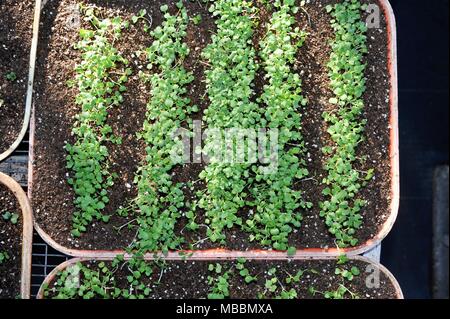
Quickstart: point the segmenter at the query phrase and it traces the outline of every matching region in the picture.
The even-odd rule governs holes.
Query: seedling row
[[[362,260],[351,260],[342,256],[338,260],[312,261],[256,261],[240,259],[233,262],[181,261],[171,261],[159,260],[135,263],[118,257],[113,261],[73,261],[64,267],[43,285],[40,297],[54,299],[179,299],[308,299],[369,299],[398,298],[396,287],[387,274],[375,266]],[[373,275],[379,273],[378,277]]]

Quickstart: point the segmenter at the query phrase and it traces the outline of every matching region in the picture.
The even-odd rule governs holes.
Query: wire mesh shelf
[[[40,287],[44,280],[51,271],[59,265],[70,258],[58,252],[49,246],[35,233],[33,242],[32,261],[32,273],[31,290],[31,294],[32,298],[35,298],[38,292]]]

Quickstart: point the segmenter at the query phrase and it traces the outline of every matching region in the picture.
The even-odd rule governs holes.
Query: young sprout
[[[344,254],[342,256],[341,254],[338,258],[337,264],[340,265],[345,265],[349,260],[348,256]]]
[[[239,258],[237,263],[236,268],[239,272],[240,275],[244,280],[246,284],[249,284],[253,282],[255,282],[259,279],[255,276],[251,275],[249,269],[245,268],[246,260],[242,258]]]
[[[8,221],[15,225],[16,224],[17,224],[19,219],[19,215],[15,213],[13,213],[6,211],[8,212],[3,213],[3,215],[2,216],[5,221]]]
[[[229,282],[232,273],[232,269],[228,270],[223,273],[222,274],[223,270],[221,265],[217,263],[218,264],[210,264],[208,268],[209,271],[215,273],[216,277],[212,276],[208,276],[208,283],[211,287],[208,295],[208,299],[224,299],[230,296],[230,292],[229,287],[230,286]]]
[[[341,275],[343,278],[349,280],[347,281],[351,281],[353,280],[355,276],[359,276],[360,274],[360,270],[356,267],[352,267],[351,270],[341,269],[343,268],[338,268],[335,270],[335,274],[337,275]]]
[[[192,18],[192,20],[194,24],[195,25],[199,25],[202,21],[202,15],[200,14],[197,15]]]
[[[8,256],[7,252],[3,251],[0,251],[0,265],[4,263],[7,260],[9,260],[9,254]]]
[[[17,79],[17,75],[16,73],[12,71],[12,72],[7,73],[5,77],[6,77],[7,80],[13,82]]]

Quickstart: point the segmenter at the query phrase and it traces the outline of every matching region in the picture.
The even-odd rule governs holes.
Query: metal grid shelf
[[[52,270],[62,263],[68,260],[70,258],[58,252],[49,246],[41,239],[39,235],[35,233],[33,240],[32,263],[31,295],[33,299],[35,298],[43,281]]]
[[[29,134],[27,133],[23,141],[12,155],[12,156],[5,160],[4,162],[0,163],[0,171],[14,178],[22,187],[26,188],[28,180],[28,160],[29,138]]]

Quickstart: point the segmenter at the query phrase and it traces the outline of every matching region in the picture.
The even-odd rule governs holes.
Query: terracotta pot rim
[[[385,239],[392,229],[397,219],[400,202],[400,170],[399,147],[398,108],[398,84],[397,61],[397,46],[396,23],[393,10],[388,0],[376,0],[380,3],[388,25],[387,30],[389,55],[388,66],[389,70],[391,87],[390,94],[390,148],[391,170],[391,196],[390,213],[387,220],[381,228],[378,234],[372,239],[359,246],[345,249],[331,248],[325,249],[317,248],[301,249],[297,250],[295,257],[305,257],[312,256],[316,257],[333,256],[344,254],[353,256],[363,254],[371,250],[380,244]],[[35,220],[35,227],[40,236],[53,248],[69,256],[75,257],[98,258],[114,256],[123,252],[116,250],[88,250],[70,249],[59,244],[48,235]],[[229,258],[239,256],[250,258],[266,258],[269,256],[286,256],[286,252],[263,250],[252,250],[245,252],[236,251],[224,249],[211,249],[213,250],[194,251],[194,258]],[[35,107],[33,104],[30,132],[29,182],[28,187],[28,193],[32,200],[33,180],[34,144],[35,122]],[[175,252],[170,252],[172,256],[178,254]],[[189,254],[193,251],[183,251]]]
[[[59,272],[79,262],[94,261],[111,261],[115,258],[108,257],[100,258],[91,258],[77,257],[69,260],[61,264],[54,269],[45,279],[40,288],[36,298],[39,299],[44,299],[44,285],[48,285],[53,282]],[[367,257],[357,256],[353,256],[349,259],[352,260],[361,261],[374,266],[387,276],[389,280],[393,286],[396,292],[396,299],[405,299],[401,288],[396,278],[386,267],[379,263],[375,262]],[[312,260],[316,261],[331,260],[337,257],[328,256],[326,257],[299,257],[293,258],[293,260],[300,261],[305,261]],[[283,258],[271,257],[265,260],[278,261],[287,261]],[[211,258],[201,260],[205,262],[210,261],[217,261],[217,259]],[[166,258],[166,261],[179,261],[184,259],[178,259]],[[154,257],[146,257],[145,259],[148,261],[154,260]],[[226,260],[235,260],[238,258],[230,258]],[[195,261],[190,259],[187,261]],[[252,260],[251,258],[247,260]]]
[[[31,277],[32,255],[33,224],[33,218],[31,206],[27,196],[20,185],[12,178],[0,172],[0,184],[2,184],[6,187],[13,193],[21,208],[22,220],[22,240],[21,263],[21,299],[30,299]]]
[[[39,24],[40,16],[41,0],[36,0],[34,12],[33,29],[33,33],[30,53],[29,72],[27,86],[27,92],[25,106],[25,111],[21,130],[15,141],[13,143],[7,150],[0,154],[0,163],[7,158],[15,151],[22,141],[27,133],[30,122],[31,113],[33,96],[33,91],[35,70],[38,39]]]

